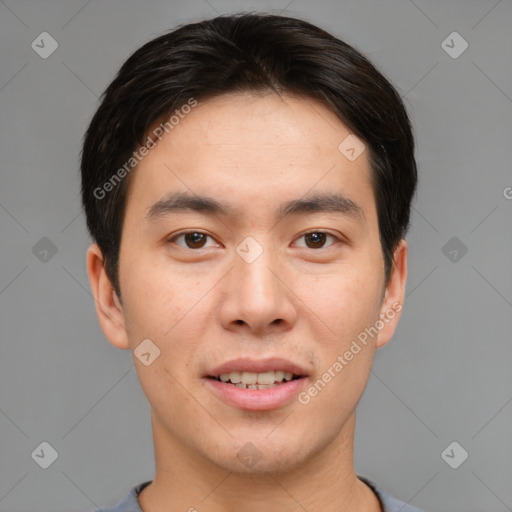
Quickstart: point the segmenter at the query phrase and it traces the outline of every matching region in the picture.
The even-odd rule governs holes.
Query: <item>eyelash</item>
[[[166,240],[169,243],[173,243],[179,238],[185,235],[190,234],[197,233],[205,235],[209,238],[214,239],[209,235],[201,231],[195,230],[186,231],[176,234]],[[297,239],[302,238],[310,234],[316,233],[324,234],[338,242],[342,242],[342,239],[328,232],[320,230],[314,230],[303,233]],[[188,247],[178,246],[185,249],[188,249],[194,251],[199,251],[205,247],[198,248],[196,249]],[[325,249],[325,247],[321,247],[317,249],[310,249],[317,251],[321,249]],[[307,246],[303,248],[308,248]]]

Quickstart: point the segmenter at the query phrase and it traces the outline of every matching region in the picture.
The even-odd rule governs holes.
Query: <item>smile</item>
[[[231,384],[238,388],[256,390],[269,389],[280,386],[289,381],[301,378],[299,375],[295,375],[291,372],[286,372],[282,370],[277,370],[259,373],[247,371],[235,371],[227,373],[223,373],[217,377],[209,377],[223,383]]]

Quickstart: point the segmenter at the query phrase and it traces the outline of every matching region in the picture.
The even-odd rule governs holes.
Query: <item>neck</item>
[[[165,512],[182,510],[192,512],[206,510],[210,512],[254,512],[262,510],[270,512],[294,511],[323,512],[346,512],[357,510],[368,512],[381,512],[380,502],[371,489],[356,477],[353,465],[353,455],[355,420],[355,412],[334,440],[320,451],[293,467],[285,470],[254,473],[238,473],[222,468],[170,435],[153,414],[152,423],[155,452],[156,473],[152,483],[141,492],[138,499],[143,512]]]

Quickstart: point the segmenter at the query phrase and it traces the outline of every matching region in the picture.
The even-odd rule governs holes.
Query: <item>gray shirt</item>
[[[367,478],[358,475],[358,479],[363,481],[372,488],[379,500],[380,501],[383,512],[423,512],[415,507],[409,505],[392,497],[375,483]],[[148,485],[152,482],[151,481],[147,481],[132,488],[126,498],[113,508],[104,509],[104,508],[95,510],[94,512],[142,512],[137,499],[138,494]]]

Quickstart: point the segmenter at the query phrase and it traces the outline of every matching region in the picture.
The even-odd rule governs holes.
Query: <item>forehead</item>
[[[352,162],[339,151],[339,144],[351,134],[348,129],[331,110],[316,100],[289,95],[239,93],[223,95],[198,104],[187,114],[182,116],[169,133],[164,133],[154,149],[140,162],[132,177],[129,196],[136,197],[135,207],[147,209],[158,200],[172,191],[186,192],[192,195],[229,196],[234,206],[242,209],[251,207],[257,199],[266,199],[268,204],[276,200],[283,201],[283,194],[289,194],[295,198],[311,192],[339,192],[346,194],[368,191],[371,187],[370,172],[366,151]]]
[[[184,116],[173,131],[174,138],[168,137],[166,142],[178,146],[183,142],[188,145],[193,142],[190,137],[199,136],[195,143],[206,150],[210,150],[230,152],[230,148],[240,148],[242,144],[248,151],[256,149],[265,152],[268,147],[272,149],[279,147],[282,157],[290,157],[289,151],[296,155],[315,154],[319,158],[321,151],[337,149],[339,137],[348,135],[349,131],[346,127],[332,111],[316,100],[295,95],[264,92],[228,93],[199,103],[189,115]]]

